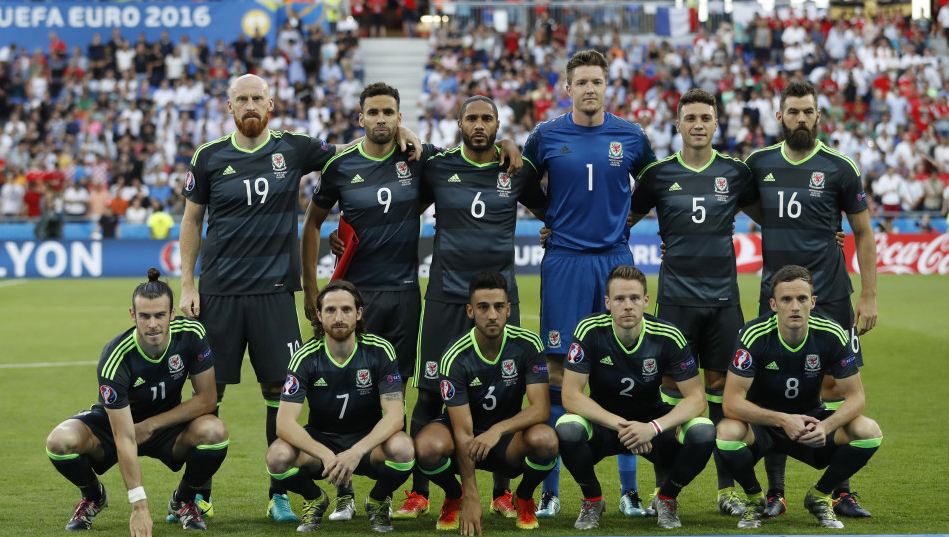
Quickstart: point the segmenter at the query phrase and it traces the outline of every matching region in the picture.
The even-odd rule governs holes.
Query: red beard
[[[249,138],[256,138],[262,134],[266,129],[269,121],[269,113],[266,113],[261,117],[246,114],[241,120],[234,114],[234,120],[236,127],[240,133]]]

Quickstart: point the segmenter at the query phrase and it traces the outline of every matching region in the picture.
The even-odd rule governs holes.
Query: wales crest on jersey
[[[655,375],[658,371],[657,361],[653,358],[648,358],[643,361],[643,375],[647,376],[650,375]]]
[[[825,184],[825,174],[822,172],[813,172],[810,179],[809,186],[810,188],[819,189],[823,189]]]
[[[497,184],[497,188],[501,190],[511,190],[511,180],[507,172],[500,172],[498,175]]]
[[[517,369],[514,360],[509,359],[502,362],[502,377],[508,378],[513,377],[517,375]]]
[[[427,361],[425,367],[425,377],[431,379],[437,378],[438,372],[438,363],[434,361]]]
[[[820,362],[819,355],[815,354],[808,354],[805,358],[805,371],[810,372],[818,371],[820,368]]]
[[[716,177],[714,181],[714,188],[716,194],[724,194],[728,193],[728,182],[726,177]]]
[[[287,165],[284,157],[282,153],[273,153],[272,156],[272,163],[274,171],[282,171],[286,169]]]
[[[404,161],[400,161],[395,164],[396,168],[397,174],[400,179],[410,177],[410,170],[408,164]]]
[[[182,370],[184,365],[183,361],[179,354],[175,354],[168,359],[168,365],[170,373],[176,373]]]
[[[611,141],[609,144],[609,154],[611,158],[623,158],[623,146],[621,142],[617,141]]]
[[[371,384],[371,375],[369,369],[359,369],[357,372],[357,386],[367,386]]]

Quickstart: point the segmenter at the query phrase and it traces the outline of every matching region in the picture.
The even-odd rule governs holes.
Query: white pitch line
[[[51,367],[74,366],[84,366],[97,365],[99,361],[76,361],[72,362],[50,362],[28,363],[0,364],[0,369],[29,368],[44,368]]]
[[[12,280],[0,282],[0,288],[27,283],[27,279],[15,279],[17,280]]]

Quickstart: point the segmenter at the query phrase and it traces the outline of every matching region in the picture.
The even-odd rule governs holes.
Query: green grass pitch
[[[105,342],[132,324],[127,310],[136,280],[0,280],[0,373],[4,416],[0,444],[4,468],[0,480],[7,507],[0,511],[0,535],[60,536],[78,498],[77,490],[54,470],[44,453],[45,437],[57,423],[95,402],[96,394],[95,363]],[[867,365],[861,373],[867,394],[866,414],[880,422],[885,438],[881,449],[867,467],[853,479],[853,488],[874,517],[868,520],[844,520],[847,534],[949,533],[949,517],[941,502],[949,487],[949,450],[943,441],[949,428],[949,384],[944,363],[949,337],[945,305],[949,290],[949,278],[938,276],[883,276],[879,277],[879,325],[863,341]],[[214,482],[215,517],[209,522],[209,535],[295,535],[295,525],[274,523],[265,518],[267,480],[263,459],[265,444],[263,431],[264,407],[251,370],[247,365],[243,384],[230,389],[220,412],[232,435],[229,456]],[[684,527],[669,534],[737,534],[736,520],[715,512],[715,473],[711,461],[705,471],[682,493],[680,514]],[[803,495],[820,473],[792,460],[787,475],[789,514],[766,523],[755,533],[778,534],[826,533],[802,507]],[[660,533],[654,519],[626,520],[617,511],[619,489],[614,458],[600,464],[597,471],[606,492],[608,510],[595,534],[648,535]],[[143,459],[144,480],[157,535],[182,535],[181,527],[163,522],[168,497],[180,478],[155,460]],[[111,506],[98,516],[90,535],[128,536],[129,505],[117,466],[102,478],[111,496]],[[580,495],[568,472],[562,474],[561,488],[564,510],[558,519],[542,520],[537,535],[573,535]],[[356,478],[358,516],[352,522],[336,523],[325,520],[321,533],[327,535],[364,535],[369,529],[361,503],[370,486],[364,478]],[[538,277],[521,277],[523,326],[538,330]],[[435,535],[434,524],[443,495],[434,487],[432,513],[415,521],[396,521],[396,534]],[[740,277],[745,315],[750,318],[756,310],[757,276]],[[519,534],[512,521],[485,514],[485,535]],[[651,464],[640,458],[639,480],[642,491],[648,491],[653,480]],[[490,476],[481,475],[479,489],[485,506],[490,494]],[[300,498],[292,497],[294,508],[299,512]],[[181,283],[170,282],[177,296]],[[416,396],[409,390],[410,409]],[[649,289],[655,292],[654,276]]]

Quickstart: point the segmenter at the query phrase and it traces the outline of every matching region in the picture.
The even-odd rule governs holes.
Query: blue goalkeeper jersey
[[[544,225],[553,231],[547,242],[548,246],[578,251],[592,251],[603,250],[628,242],[629,230],[626,224],[630,209],[631,188],[630,180],[656,159],[646,134],[639,125],[606,112],[604,124],[594,127],[584,127],[573,122],[572,112],[537,125],[526,142],[522,157],[541,175],[548,173],[548,204]]]

